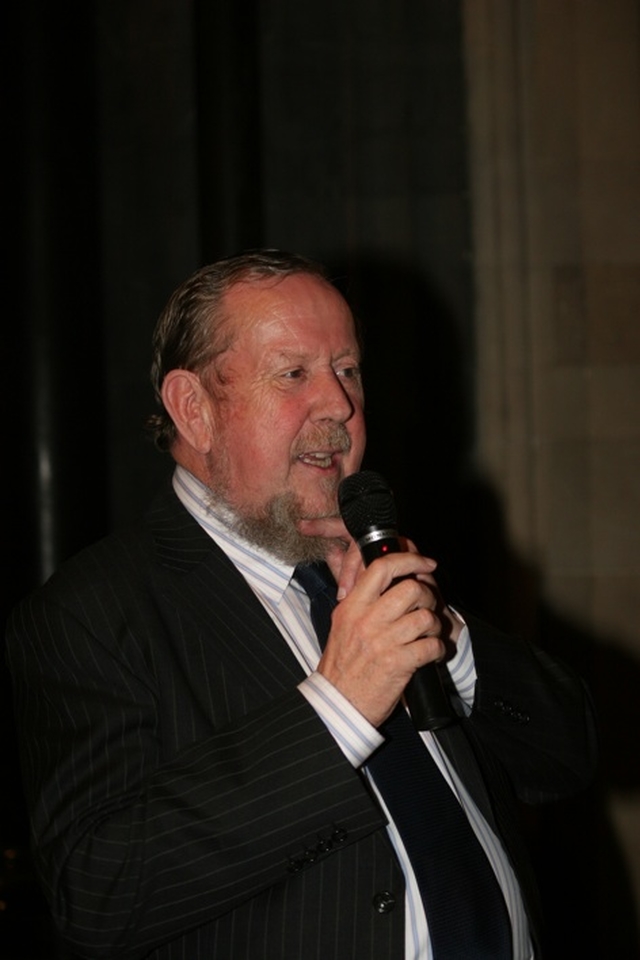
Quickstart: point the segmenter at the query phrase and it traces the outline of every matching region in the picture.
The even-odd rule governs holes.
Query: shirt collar
[[[280,602],[291,580],[294,567],[280,561],[267,552],[244,539],[232,529],[233,515],[229,509],[219,505],[211,505],[208,487],[182,466],[177,464],[172,480],[173,488],[178,498],[185,508],[225,553],[245,578],[256,593],[264,595],[276,603]]]

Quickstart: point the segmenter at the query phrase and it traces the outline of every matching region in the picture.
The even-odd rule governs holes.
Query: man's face
[[[214,431],[212,450],[208,457],[208,482],[213,492],[243,518],[263,518],[278,500],[295,505],[295,518],[316,518],[337,515],[337,488],[341,479],[359,469],[365,446],[365,432],[359,350],[350,309],[337,291],[320,279],[303,273],[280,279],[242,282],[231,287],[223,303],[233,335],[233,344],[218,362],[223,383],[212,387]]]

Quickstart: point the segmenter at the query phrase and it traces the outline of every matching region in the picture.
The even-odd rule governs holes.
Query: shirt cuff
[[[361,767],[384,741],[383,737],[338,690],[334,685],[318,672],[313,672],[297,687],[321,718],[345,755],[354,768]]]
[[[456,653],[446,664],[452,682],[456,690],[457,695],[469,711],[473,706],[477,676],[470,633],[466,623],[462,628],[456,644]]]

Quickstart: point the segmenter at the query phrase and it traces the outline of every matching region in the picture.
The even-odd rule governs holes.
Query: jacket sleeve
[[[137,645],[127,618],[112,610],[113,629],[108,637],[95,629],[79,602],[70,608],[41,590],[15,612],[8,637],[27,801],[31,814],[36,863],[61,934],[77,956],[143,958],[153,947],[213,919],[290,878],[293,873],[361,839],[384,824],[384,818],[325,727],[296,687],[201,735],[167,755],[162,744],[176,738],[171,727],[196,728],[197,709],[159,693],[153,644]],[[224,712],[225,681],[222,675],[216,685],[217,713]]]
[[[469,626],[478,678],[473,709],[468,722],[474,736],[501,762],[519,799],[528,803],[539,803],[563,798],[586,788],[594,778],[597,759],[597,738],[595,717],[590,695],[583,681],[567,667],[531,643],[501,633],[472,617],[466,617]]]

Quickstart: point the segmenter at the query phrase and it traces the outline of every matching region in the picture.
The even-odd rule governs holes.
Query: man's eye
[[[283,377],[286,379],[297,379],[301,378],[304,374],[304,370],[301,368],[294,368],[296,369],[289,370],[284,372]]]
[[[357,365],[350,365],[338,369],[337,373],[341,377],[345,379],[355,380],[360,378],[360,367]]]

